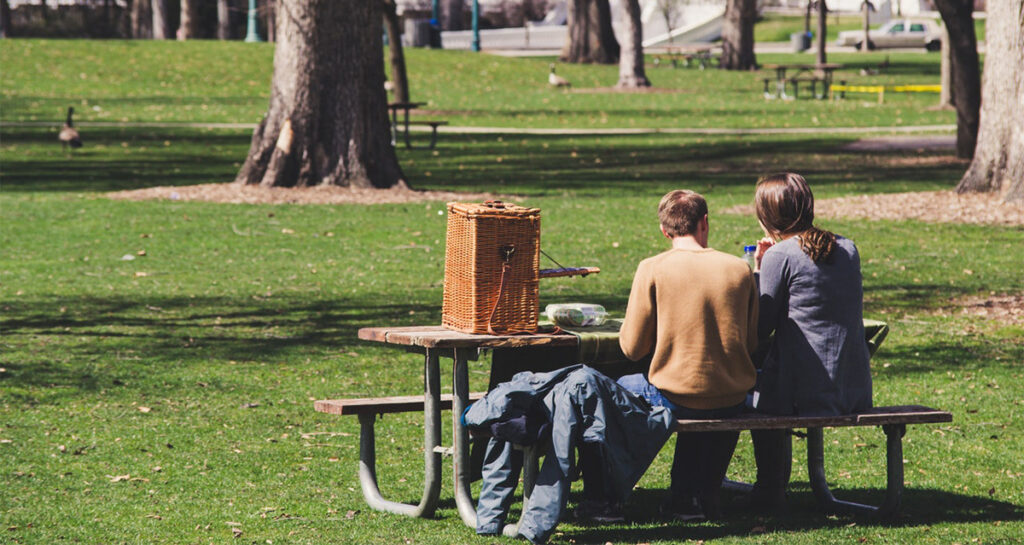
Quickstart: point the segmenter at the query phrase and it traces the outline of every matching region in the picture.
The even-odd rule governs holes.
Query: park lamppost
[[[249,0],[248,5],[247,32],[244,42],[259,42],[263,40],[258,33],[257,23],[258,23],[257,17],[256,0]]]

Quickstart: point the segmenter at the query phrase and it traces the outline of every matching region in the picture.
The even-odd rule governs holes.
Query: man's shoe
[[[684,500],[671,499],[662,504],[659,509],[662,516],[676,520],[687,522],[695,522],[707,520],[707,517],[696,498],[691,497]]]
[[[601,523],[609,523],[624,522],[625,520],[621,505],[613,503],[594,500],[583,500],[573,511],[574,516],[577,520]]]

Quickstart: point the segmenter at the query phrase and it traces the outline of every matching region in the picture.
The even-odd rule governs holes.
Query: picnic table
[[[447,125],[448,121],[426,120],[421,119],[413,120],[410,119],[410,111],[414,110],[426,104],[425,102],[392,102],[387,104],[390,111],[392,136],[391,143],[393,147],[397,144],[400,128],[407,149],[413,149],[410,138],[410,125],[426,125],[430,126],[432,130],[430,143],[429,145],[430,149],[434,149],[436,145],[438,127],[442,125]]]
[[[670,62],[673,68],[677,68],[681,62],[686,67],[690,67],[694,62],[702,70],[711,64],[712,60],[717,58],[714,50],[720,46],[713,45],[691,44],[690,45],[672,46],[668,47],[661,52],[652,52],[652,58],[655,66],[660,66],[664,62]]]
[[[374,327],[359,329],[358,338],[418,353],[424,356],[424,391],[422,396],[315,401],[316,411],[340,415],[356,414],[360,421],[360,453],[359,478],[364,497],[370,506],[379,510],[419,517],[431,517],[436,510],[441,490],[442,455],[453,455],[455,503],[461,519],[470,527],[476,526],[475,506],[470,490],[470,445],[469,434],[460,417],[469,404],[484,394],[469,392],[469,362],[477,360],[482,351],[492,349],[491,386],[521,370],[546,371],[552,364],[593,363],[599,370],[618,354],[618,320],[594,332],[570,334],[563,331],[511,336],[460,333],[440,326]],[[824,417],[778,416],[750,414],[735,418],[711,421],[677,420],[675,431],[685,433],[713,430],[734,430],[806,428],[809,478],[814,495],[826,510],[891,516],[899,507],[903,489],[903,466],[902,439],[907,424],[947,422],[952,419],[951,413],[914,405],[875,408],[865,413]],[[887,488],[884,502],[878,507],[835,499],[825,481],[823,427],[881,426],[886,436]],[[424,414],[425,481],[421,501],[415,505],[386,500],[379,489],[376,475],[374,423],[377,415],[421,410]],[[537,475],[536,450],[527,448],[523,477],[525,503]],[[884,340],[889,328],[883,323],[865,320],[866,334],[871,353]],[[441,395],[440,358],[452,359],[452,395]],[[444,408],[453,410],[452,447],[443,446],[441,436],[441,412]],[[749,491],[751,485],[726,481],[723,487]],[[637,372],[622,362],[615,362],[613,367],[621,372]],[[543,353],[554,354],[553,361],[543,362]],[[515,535],[514,524],[505,529],[506,535]]]
[[[771,78],[764,79],[764,96],[769,99],[778,98],[786,99],[799,97],[799,83],[811,83],[812,95],[816,98],[824,98],[828,96],[833,77],[833,72],[843,66],[834,62],[823,64],[765,64],[763,68],[775,71],[774,90],[770,89]],[[793,85],[793,96],[786,94],[786,83]],[[815,92],[817,83],[822,83],[822,92],[819,94]]]

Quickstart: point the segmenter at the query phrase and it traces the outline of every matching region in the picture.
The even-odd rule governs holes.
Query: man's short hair
[[[689,190],[674,190],[665,195],[659,203],[658,212],[659,221],[669,237],[674,238],[694,234],[701,219],[709,213],[706,201],[700,194]]]

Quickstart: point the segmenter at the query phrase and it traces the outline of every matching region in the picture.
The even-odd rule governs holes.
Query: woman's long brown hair
[[[758,181],[755,194],[755,206],[758,219],[772,236],[799,235],[800,247],[811,260],[816,263],[829,261],[836,244],[836,234],[813,226],[814,212],[814,200],[813,195],[805,179],[799,174],[784,172],[761,177]]]

